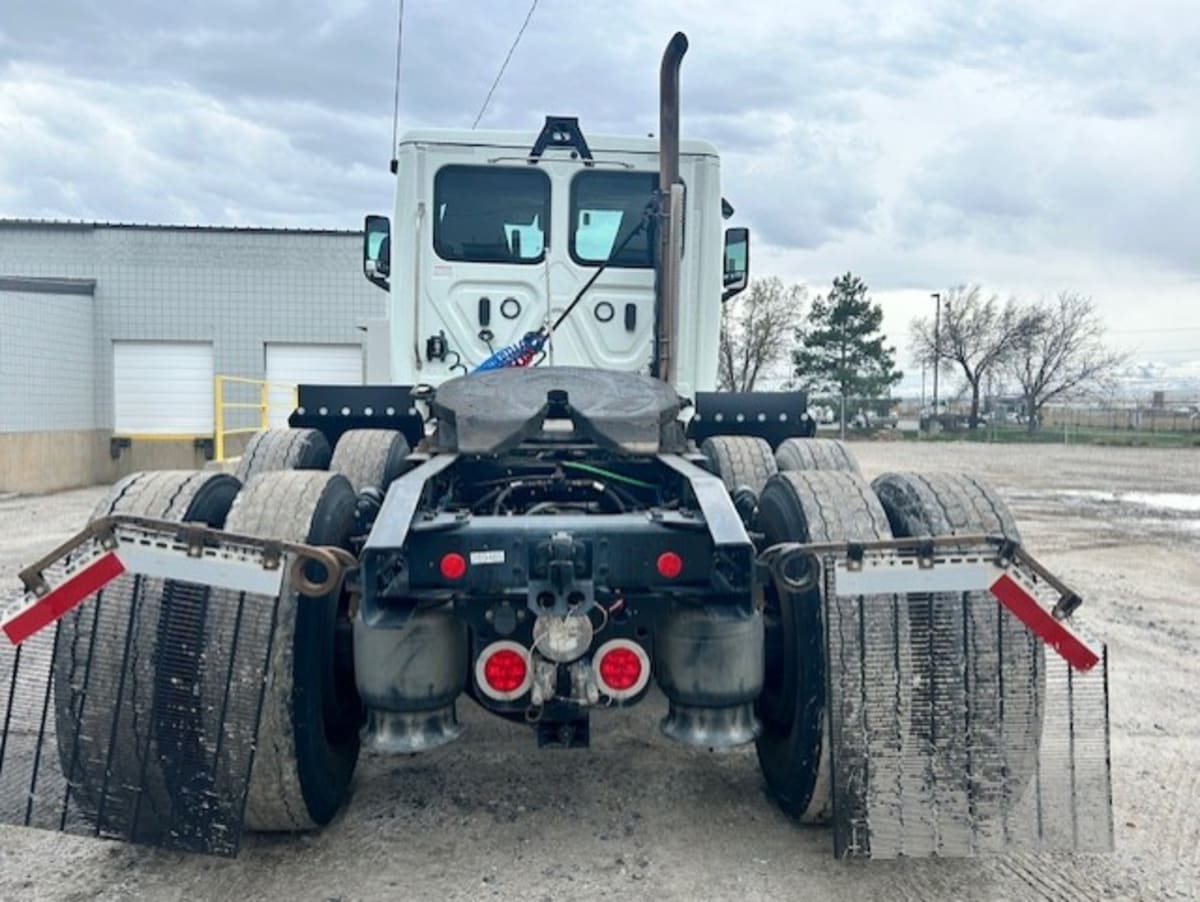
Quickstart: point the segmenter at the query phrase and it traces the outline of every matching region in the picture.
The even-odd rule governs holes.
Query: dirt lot
[[[363,761],[349,809],[321,834],[282,838],[250,837],[236,861],[186,856],[34,831],[0,828],[0,899],[258,899],[695,898],[1092,899],[1200,898],[1200,452],[1043,446],[864,443],[853,447],[869,477],[889,469],[964,469],[982,473],[1014,507],[1028,545],[1083,594],[1087,624],[1110,643],[1112,744],[1117,852],[1109,856],[1033,856],[961,861],[837,862],[826,830],[798,828],[773,810],[764,795],[753,751],[716,756],[675,747],[655,727],[666,705],[656,697],[632,712],[598,715],[591,752],[537,752],[528,733],[462,704],[468,731],[461,742],[419,758]],[[76,528],[103,490],[86,490],[39,498],[0,499],[0,585],[11,586],[17,566]]]

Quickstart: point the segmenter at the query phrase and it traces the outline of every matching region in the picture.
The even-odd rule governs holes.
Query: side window
[[[572,181],[570,202],[571,216],[570,255],[578,264],[602,264],[640,223],[647,205],[653,201],[658,184],[658,173],[638,172],[585,171],[578,174]],[[649,229],[644,229],[631,239],[611,265],[615,267],[652,268],[654,252]]]
[[[435,176],[434,193],[436,215],[433,232],[434,248],[440,258],[452,261],[498,263],[538,263],[544,258],[550,219],[550,182],[545,173],[537,170],[506,167],[450,165],[439,170]]]

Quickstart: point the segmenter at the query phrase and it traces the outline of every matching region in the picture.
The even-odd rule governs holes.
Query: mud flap
[[[276,613],[277,595],[265,588],[280,577],[264,578],[261,548],[188,549],[153,532],[126,527],[82,542],[40,572],[39,592],[9,598],[0,645],[0,822],[116,839],[186,851],[232,856],[238,852]],[[181,567],[170,572],[202,580],[205,559],[227,587],[243,583],[258,593],[162,577],[163,561],[174,555]],[[286,557],[267,569],[279,569]]]
[[[1078,604],[1021,561],[998,557],[995,548],[923,550],[909,547],[816,554],[824,590],[833,802],[833,838],[836,857],[959,857],[1013,850],[1087,852],[1111,851],[1113,844],[1106,648],[1063,622],[1064,609]],[[909,640],[900,640],[901,609],[907,614]],[[906,594],[876,595],[883,586]]]

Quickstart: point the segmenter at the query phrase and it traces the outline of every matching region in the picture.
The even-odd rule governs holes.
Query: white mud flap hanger
[[[25,589],[24,598],[0,615],[0,628],[15,646],[53,623],[123,574],[191,583],[248,594],[275,596],[280,592],[285,574],[303,595],[322,596],[339,584],[346,570],[356,564],[355,558],[343,549],[259,539],[231,534],[194,524],[185,524],[128,516],[114,516],[94,521],[84,530],[20,573]]]

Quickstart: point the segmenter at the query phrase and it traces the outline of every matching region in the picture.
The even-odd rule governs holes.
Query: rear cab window
[[[544,259],[550,227],[550,181],[544,172],[534,169],[487,166],[449,165],[441,168],[436,174],[434,184],[435,217],[433,231],[434,249],[440,258],[449,261],[528,264],[539,263]]]
[[[569,244],[570,255],[577,264],[594,265],[604,263],[610,255],[642,220],[647,205],[653,202],[659,179],[657,172],[584,171],[575,176],[571,183],[570,209],[571,225]],[[609,266],[635,268],[653,268],[654,254],[650,229],[644,229],[634,236]]]

